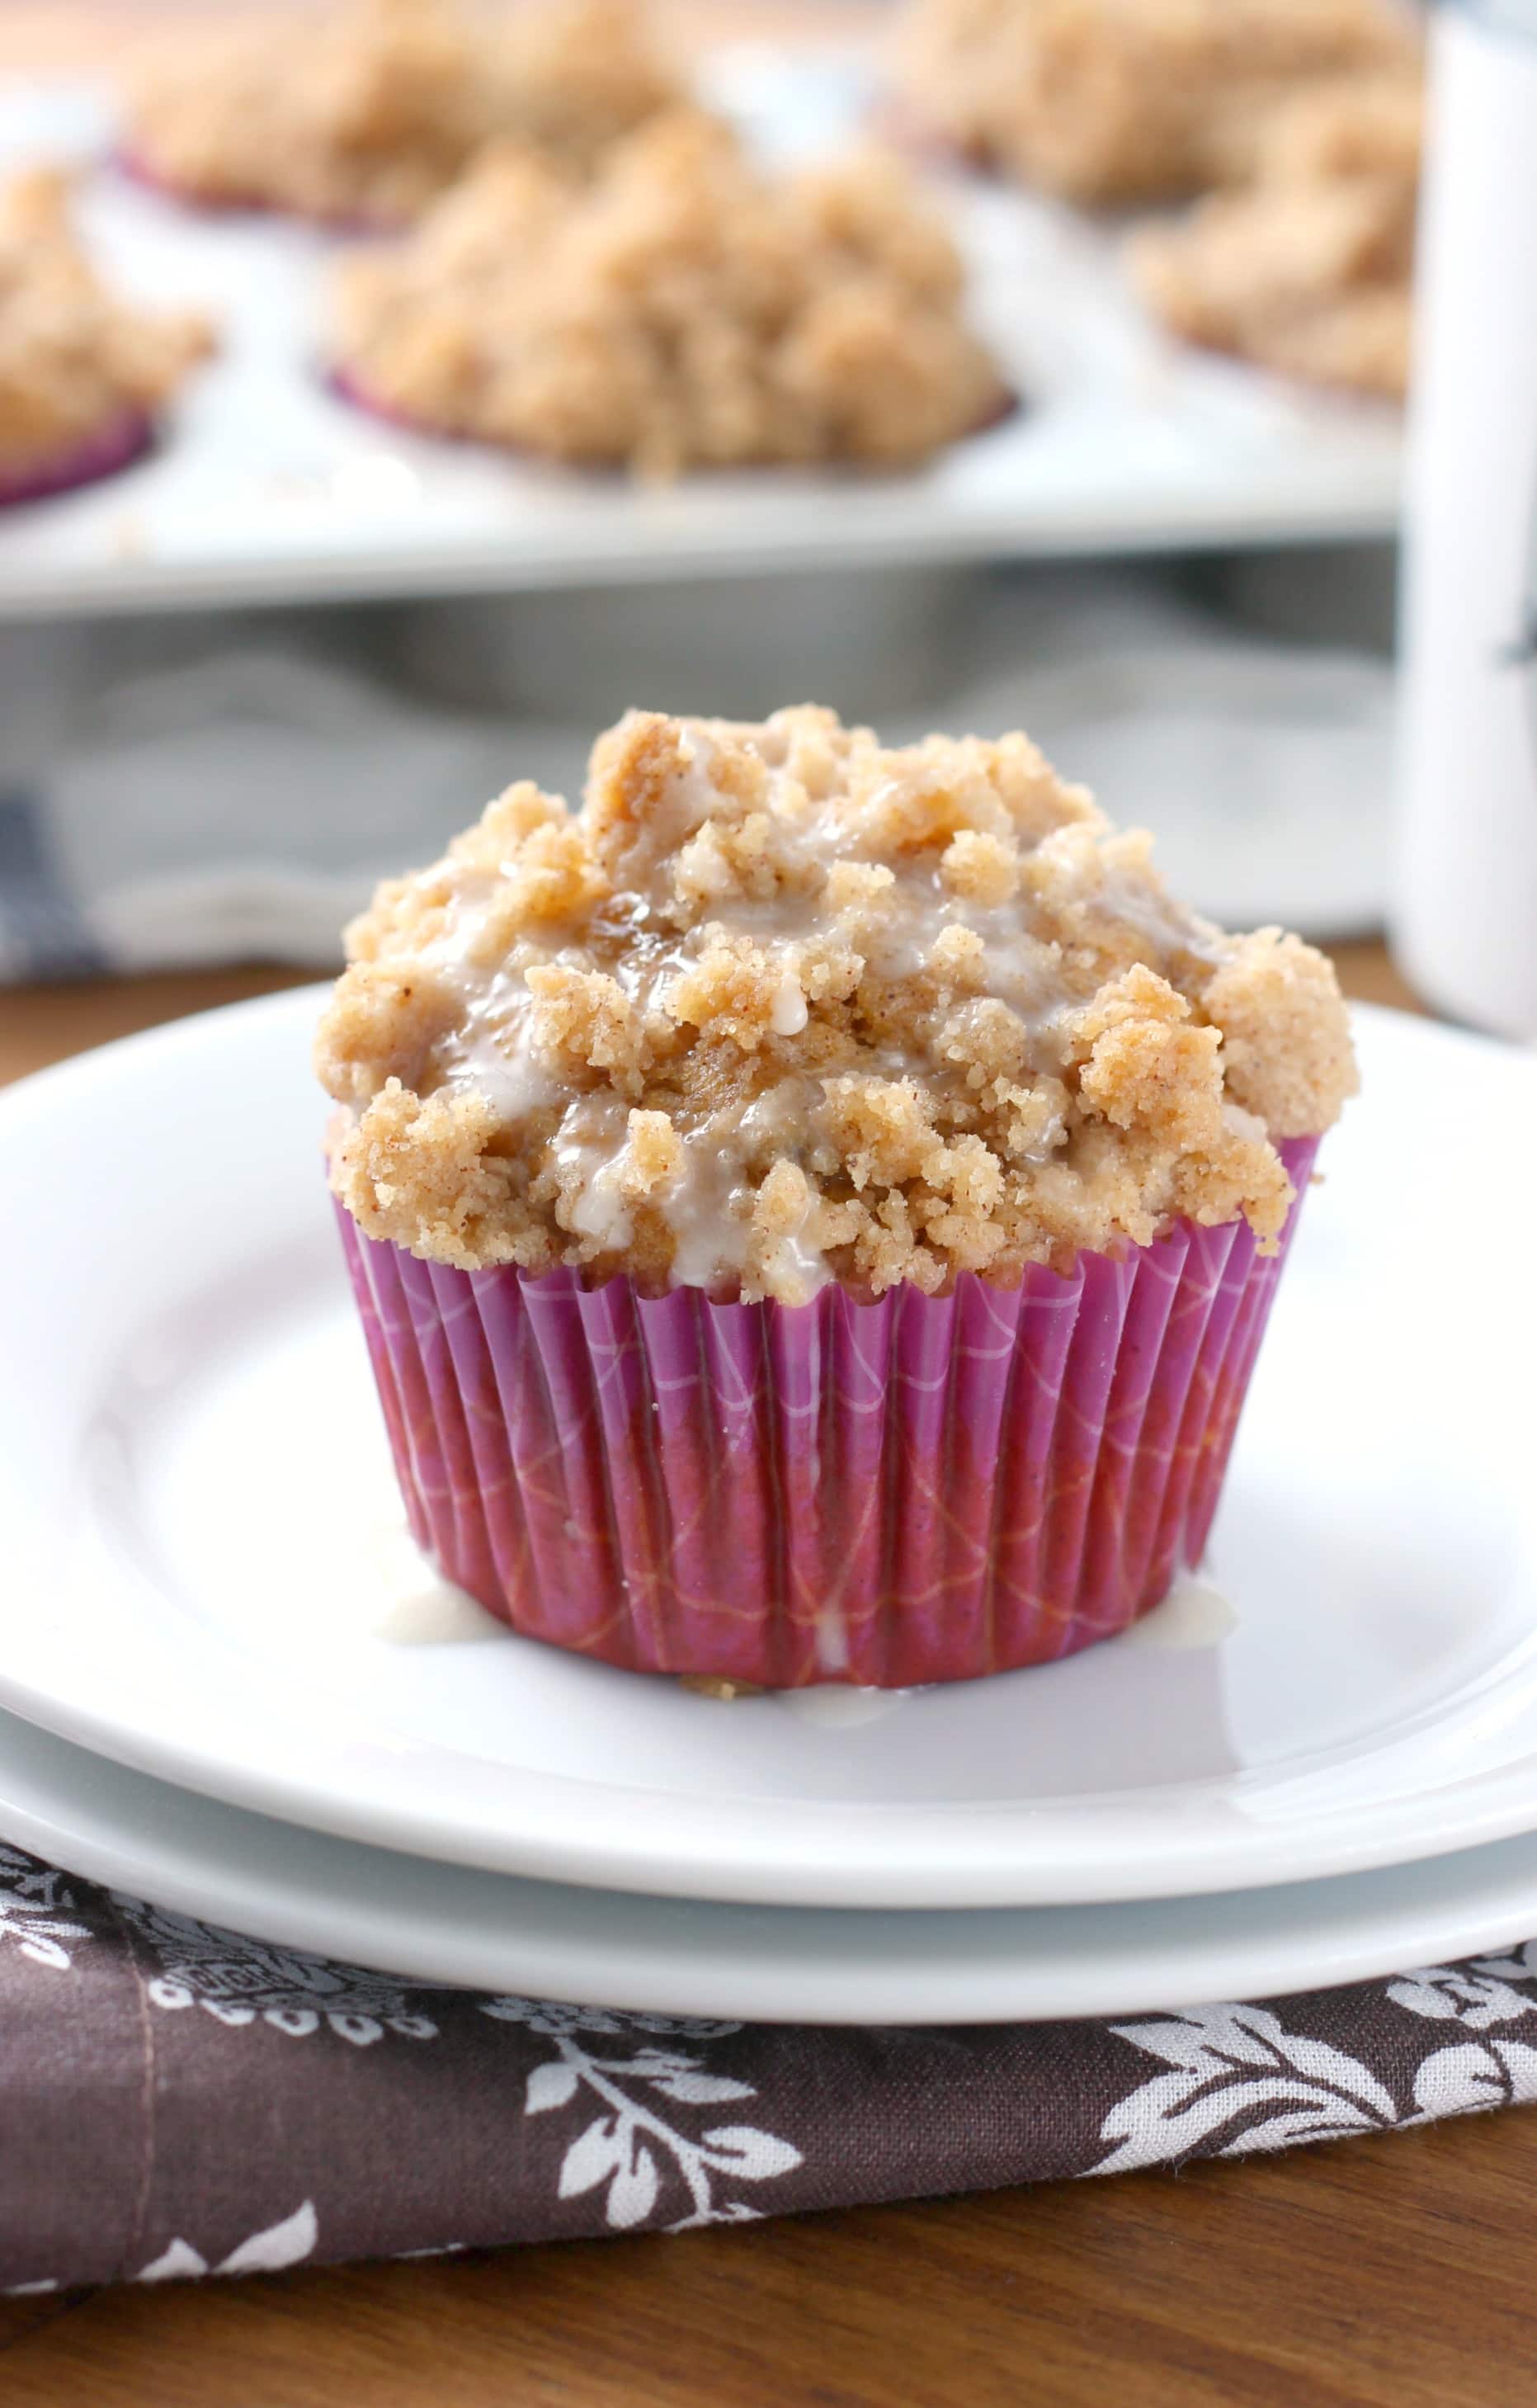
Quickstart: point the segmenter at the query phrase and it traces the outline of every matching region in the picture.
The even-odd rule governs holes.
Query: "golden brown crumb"
[[[491,151],[395,256],[360,258],[344,267],[337,296],[338,365],[359,393],[428,426],[583,463],[624,463],[659,477],[689,466],[839,458],[884,463],[916,460],[978,426],[1004,397],[997,370],[963,322],[961,265],[947,234],[895,164],[869,155],[832,170],[775,180],[751,168],[723,127],[681,111],[617,144],[592,184],[581,189],[519,152]]]
[[[683,99],[682,85],[658,48],[644,8],[633,0],[526,0],[512,11],[491,66],[498,113],[495,131],[527,143],[554,162],[590,170],[614,141]]]
[[[679,1684],[686,1691],[719,1701],[733,1701],[736,1698],[762,1694],[760,1684],[714,1675],[682,1675]]]
[[[1415,52],[1412,19],[1394,0],[910,0],[899,48],[898,73],[908,108],[975,156],[1071,200],[1109,206],[1178,197],[1247,173],[1273,107],[1308,79],[1398,64]]]
[[[317,219],[394,223],[411,220],[444,191],[491,137],[514,139],[566,172],[586,172],[611,141],[678,97],[676,79],[657,53],[635,0],[539,0],[488,22],[449,0],[349,0],[308,27],[301,49],[275,40],[268,27],[245,25],[167,40],[142,74],[130,113],[130,155],[149,173],[181,194],[212,205],[264,205]]]
[[[560,1263],[797,1303],[830,1278],[875,1294],[903,1281],[935,1293],[964,1269],[1012,1283],[1030,1262],[1069,1263],[1077,1248],[1149,1241],[1179,1214],[1214,1226],[1244,1214],[1268,1245],[1283,1225],[1291,1192],[1274,1141],[1327,1128],[1356,1084],[1344,1007],[1328,961],[1279,930],[1231,939],[1171,900],[1150,865],[1146,838],[1116,832],[1084,790],[1062,783],[1027,738],[929,739],[899,751],[808,706],[752,726],[633,712],[595,745],[585,801],[574,819],[527,785],[512,788],[429,870],[386,885],[349,933],[349,961],[320,1029],[317,1067],[340,1106],[331,1156],[334,1190],[365,1231],[460,1267]]]
[[[150,414],[169,398],[191,366],[212,348],[212,332],[202,317],[144,312],[106,291],[69,227],[67,178],[50,171],[33,171],[0,191],[0,466],[9,475],[59,463],[127,413]]]
[[[1407,389],[1412,338],[1412,273],[1423,103],[1416,79],[1397,77],[1331,85],[1301,94],[1267,128],[1255,181],[1243,191],[1209,195],[1178,225],[1143,229],[1129,247],[1133,275],[1153,309],[1179,337],[1306,380],[1398,397]]]
[[[1416,59],[1395,71],[1321,79],[1302,88],[1270,116],[1256,151],[1255,179],[1270,184],[1310,184],[1357,177],[1390,179],[1414,186],[1419,176],[1424,138],[1424,89]]]

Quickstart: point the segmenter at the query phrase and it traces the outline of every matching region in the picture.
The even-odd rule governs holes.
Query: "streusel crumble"
[[[1244,1215],[1268,1248],[1283,1227],[1292,1193],[1274,1141],[1327,1128],[1356,1084],[1345,1010],[1325,957],[1274,928],[1231,938],[1168,897],[1140,832],[1117,833],[1084,790],[1063,782],[1024,735],[883,749],[875,734],[807,706],[751,726],[633,711],[598,741],[579,811],[525,783],[511,786],[430,869],[384,886],[349,933],[349,961],[319,1032],[318,1070],[341,1109],[332,1133],[332,1185],[363,1231],[444,1264],[626,1270],[653,1287],[685,1284],[799,1303],[832,1278],[871,1294],[904,1281],[934,1293],[965,1269],[1013,1284],[1031,1262],[1067,1267],[1078,1249],[1152,1241],[1176,1215],[1216,1226]]]
[[[7,484],[68,463],[118,423],[146,422],[171,394],[191,366],[212,348],[212,333],[202,316],[145,311],[114,296],[103,283],[80,247],[69,221],[69,179],[60,173],[36,169],[0,190],[0,475]]]
[[[1181,196],[1247,174],[1271,108],[1304,80],[1342,72],[1381,70],[1414,52],[1411,19],[1393,0],[911,0],[898,50],[898,77],[911,112],[975,157],[1071,200],[1116,206]]]
[[[515,150],[489,153],[396,255],[348,262],[337,291],[338,366],[354,394],[428,427],[583,463],[626,463],[645,475],[668,476],[687,466],[841,459],[889,464],[919,459],[995,416],[1006,399],[996,367],[964,322],[962,265],[948,234],[900,165],[875,155],[779,179],[751,166],[724,127],[686,112],[656,122],[616,147],[592,183],[577,189]]]
[[[455,0],[349,0],[290,43],[275,40],[270,28],[247,24],[169,40],[143,74],[130,114],[129,157],[146,175],[189,198],[216,206],[264,206],[322,220],[392,224],[412,220],[453,181],[480,145],[493,136],[517,139],[569,171],[585,172],[612,140],[678,97],[675,78],[658,54],[635,0],[543,0],[490,17],[464,12]]]
[[[1255,181],[1244,191],[1208,195],[1177,225],[1146,229],[1132,238],[1130,254],[1134,278],[1157,315],[1183,338],[1304,380],[1397,397],[1407,389],[1412,341],[1412,281],[1423,98],[1417,79],[1400,76],[1326,86],[1298,97],[1267,129]]]

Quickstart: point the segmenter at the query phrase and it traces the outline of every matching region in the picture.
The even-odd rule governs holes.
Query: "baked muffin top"
[[[480,145],[492,136],[514,137],[565,168],[584,172],[610,141],[678,96],[674,75],[658,54],[636,0],[552,0],[476,15],[451,0],[347,0],[287,43],[251,23],[168,38],[140,73],[129,113],[129,154],[148,174],[187,196],[214,205],[266,206],[322,220],[393,224],[411,220],[453,181]]]
[[[145,311],[112,295],[91,265],[70,224],[68,178],[50,170],[34,170],[0,188],[0,467],[10,477],[59,464],[128,415],[142,419],[166,401],[192,365],[212,348],[211,329],[202,316]]]
[[[349,960],[319,1030],[317,1068],[339,1106],[330,1142],[334,1191],[364,1231],[446,1264],[630,1272],[653,1291],[680,1284],[799,1304],[830,1279],[869,1295],[904,1281],[933,1294],[964,1269],[1010,1284],[1035,1261],[1069,1268],[1078,1249],[1149,1242],[1177,1215],[1214,1226],[1244,1214],[1267,1247],[1283,1227],[1292,1192],[1274,1141],[1327,1128],[1356,1084],[1345,1009],[1328,960],[1275,928],[1231,938],[1167,896],[1141,832],[1117,833],[1084,789],[1062,782],[1028,738],[929,739],[897,751],[823,710],[801,706],[754,726],[633,711],[596,742],[579,811],[525,783],[512,786],[427,870],[385,885],[347,935]]]
[[[1274,114],[1261,143],[1254,180],[1241,189],[1205,196],[1180,223],[1145,227],[1131,238],[1129,256],[1134,280],[1154,311],[1179,337],[1305,380],[1401,398],[1407,387],[1412,351],[1414,253],[1424,95],[1416,74],[1344,79],[1309,88]]]
[[[1075,201],[1112,206],[1179,197],[1249,173],[1272,108],[1309,79],[1389,68],[1414,57],[1417,40],[1412,12],[1397,0],[909,0],[898,38],[895,72],[915,117],[990,165]]]
[[[662,478],[689,466],[844,459],[886,464],[917,460],[996,415],[1007,398],[996,367],[965,323],[962,265],[947,231],[900,165],[873,153],[796,177],[771,177],[749,163],[726,127],[688,110],[659,119],[613,148],[592,182],[579,187],[513,150],[490,152],[392,256],[360,256],[343,266],[337,297],[337,359],[346,381],[362,397],[427,426],[585,464],[623,464]]]

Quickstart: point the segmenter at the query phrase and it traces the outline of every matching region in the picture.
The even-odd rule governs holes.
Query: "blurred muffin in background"
[[[482,143],[494,136],[516,136],[566,168],[586,170],[613,139],[678,96],[635,0],[526,0],[520,7],[474,17],[451,0],[349,0],[284,42],[253,22],[178,38],[147,64],[130,105],[124,158],[141,178],[200,206],[268,208],[326,222],[385,226],[411,222],[455,179]]]
[[[191,367],[213,348],[212,329],[201,316],[144,311],[115,297],[97,276],[70,226],[66,176],[37,169],[0,189],[0,506],[41,497],[107,475],[142,454],[152,439],[154,414],[170,398]]]
[[[1349,72],[1381,73],[1413,61],[1417,44],[1412,19],[1392,0],[909,0],[897,47],[896,76],[904,108],[917,127],[929,129],[981,163],[1078,204],[1122,206],[1184,197],[1250,174],[1273,108],[1304,82]]]
[[[579,170],[591,170],[615,140],[684,98],[681,81],[667,64],[635,0],[521,0],[487,63],[497,133],[528,142],[556,164]]]
[[[1411,352],[1414,239],[1423,124],[1423,95],[1417,77],[1401,75],[1332,83],[1299,94],[1266,128],[1254,181],[1243,190],[1208,195],[1180,223],[1140,230],[1128,246],[1131,275],[1152,309],[1172,331],[1188,340],[1309,381],[1400,398],[1407,388]]]
[[[748,163],[726,128],[687,110],[655,122],[619,145],[585,187],[510,147],[490,152],[396,252],[349,261],[337,283],[334,357],[339,386],[355,401],[420,426],[578,463],[623,465],[662,478],[692,466],[846,460],[887,465],[917,461],[998,417],[1009,401],[997,367],[965,322],[963,267],[950,235],[897,163],[864,153],[821,170],[773,178]]]

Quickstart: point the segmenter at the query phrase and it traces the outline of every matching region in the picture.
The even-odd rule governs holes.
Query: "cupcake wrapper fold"
[[[135,463],[150,449],[154,438],[152,422],[143,411],[125,408],[106,421],[90,437],[50,458],[22,466],[0,465],[0,509],[43,499],[104,479]]]
[[[1262,1257],[1245,1224],[1178,1227],[1150,1247],[1081,1255],[1071,1277],[1033,1266],[1012,1290],[964,1274],[943,1298],[903,1286],[867,1303],[831,1284],[805,1307],[714,1302],[693,1288],[648,1298],[625,1277],[586,1288],[579,1271],[454,1270],[365,1237],[338,1206],[342,1235],[412,1532],[446,1575],[521,1634],[631,1669],[788,1688],[830,1680],[889,1688],[972,1678],[1061,1656],[1125,1627],[1202,1556],[1257,1353],[1317,1146],[1302,1139],[1279,1149],[1299,1196],[1277,1254]]]
[[[484,448],[536,456],[534,447],[479,436],[417,417],[377,395],[347,367],[337,365],[329,369],[324,380],[331,392],[339,399],[369,417],[402,430],[439,440],[477,444]],[[990,432],[1012,420],[1029,406],[1021,394],[1005,388],[976,423],[966,428],[950,440],[961,440]]]
[[[397,236],[406,230],[409,221],[359,210],[316,215],[288,208],[256,194],[209,194],[162,172],[135,150],[124,147],[115,152],[113,164],[124,179],[193,215],[211,220],[252,218],[285,219],[299,224],[310,224],[336,234],[356,236]]]

